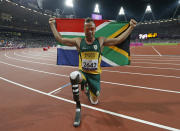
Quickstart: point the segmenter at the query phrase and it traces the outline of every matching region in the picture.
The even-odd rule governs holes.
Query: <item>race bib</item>
[[[97,70],[98,66],[98,59],[99,53],[97,52],[83,52],[81,53],[82,59],[82,68],[85,70]]]
[[[82,68],[85,70],[97,70],[98,64],[98,59],[94,60],[90,60],[84,59],[82,61]]]

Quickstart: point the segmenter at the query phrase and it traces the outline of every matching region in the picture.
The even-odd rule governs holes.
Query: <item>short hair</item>
[[[89,17],[85,19],[85,23],[84,24],[92,22],[95,24],[93,19]]]

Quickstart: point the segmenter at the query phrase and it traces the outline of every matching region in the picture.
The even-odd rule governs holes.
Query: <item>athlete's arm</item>
[[[136,25],[138,23],[133,19],[131,19],[130,22],[130,27],[123,33],[118,37],[116,38],[108,38],[110,39],[106,38],[104,40],[103,45],[106,46],[111,46],[116,45],[121,43],[129,36]]]
[[[59,42],[68,46],[74,46],[79,47],[79,45],[81,38],[62,38],[61,34],[58,32],[55,26],[55,18],[50,18],[49,21],[50,26],[54,36],[58,42]]]

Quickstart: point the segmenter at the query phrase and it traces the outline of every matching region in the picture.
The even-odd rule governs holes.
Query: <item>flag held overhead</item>
[[[102,53],[103,54],[102,59],[101,66],[104,67],[118,66],[129,65],[130,63],[130,49],[129,51],[130,43],[130,36],[123,42],[115,46],[108,46],[110,47],[105,46]],[[129,28],[129,23],[125,22],[116,22],[108,20],[94,20],[96,26],[96,30],[95,37],[99,37],[102,36],[108,38],[116,38]],[[69,38],[80,37],[84,38],[85,37],[84,30],[84,23],[85,19],[56,19],[56,27],[58,32],[60,32],[63,37]],[[58,42],[59,46],[57,49],[57,64],[60,65],[78,66],[79,62],[79,61],[78,53],[75,47],[70,47],[62,45],[64,44],[59,43]]]

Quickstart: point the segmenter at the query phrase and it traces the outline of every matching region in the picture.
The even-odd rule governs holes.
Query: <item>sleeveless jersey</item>
[[[100,44],[97,38],[95,38],[94,42],[91,44],[89,46],[86,42],[84,38],[81,41],[80,45],[79,58],[79,70],[83,70],[81,71],[92,74],[100,74],[101,72],[101,58],[102,60],[101,51]]]

